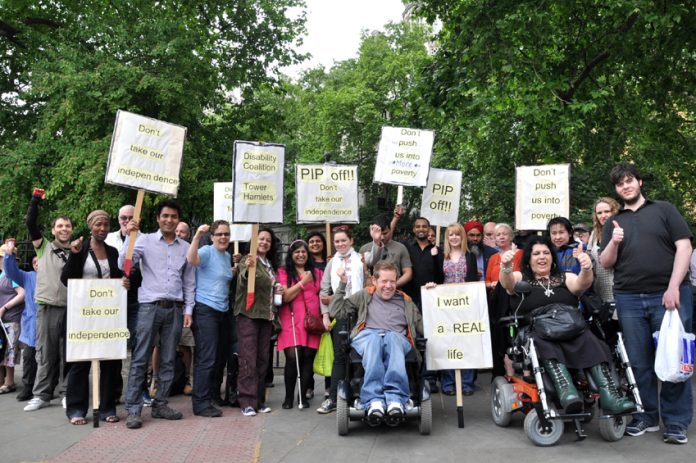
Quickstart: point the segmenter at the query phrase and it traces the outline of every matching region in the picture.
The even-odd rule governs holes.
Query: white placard
[[[421,210],[421,216],[429,220],[431,225],[438,226],[447,226],[458,221],[461,191],[462,177],[462,172],[460,171],[437,169],[431,168],[427,185],[423,192]]]
[[[247,224],[233,224],[233,216],[232,212],[233,206],[232,196],[233,192],[233,182],[216,182],[214,185],[214,220],[225,220],[230,223],[230,241],[251,241],[252,226]]]
[[[426,362],[428,370],[492,368],[492,352],[486,293],[484,281],[468,283],[439,285],[432,289],[421,288],[421,295],[425,336],[427,339]]]
[[[176,197],[178,191],[179,179],[187,128],[120,110],[117,113],[105,179],[105,183],[118,185]]]
[[[426,186],[434,138],[434,132],[430,130],[391,127],[385,126],[382,130],[374,173],[374,182],[408,186],[417,186],[421,187]]]
[[[297,223],[359,223],[358,188],[357,166],[352,165],[304,164],[296,164],[296,173]]]
[[[66,356],[68,362],[92,360],[126,359],[126,346],[129,335],[127,327],[127,291],[123,288],[121,279],[70,279],[68,282]]]
[[[234,222],[251,223],[283,223],[284,163],[284,145],[242,141],[234,141],[234,173],[233,216]]]
[[[569,218],[569,178],[570,164],[557,164],[555,165],[526,166],[516,167],[516,229],[521,230],[545,230],[549,219],[557,216]]]

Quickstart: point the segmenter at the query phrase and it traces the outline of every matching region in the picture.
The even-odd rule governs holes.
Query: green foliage
[[[304,29],[304,15],[289,20],[285,13],[289,7],[303,6],[302,0],[250,1],[238,2],[165,0],[154,2],[132,0],[102,1],[72,1],[54,2],[5,1],[0,7],[0,91],[2,95],[0,118],[0,171],[0,207],[4,231],[23,233],[22,218],[32,187],[39,186],[47,190],[46,212],[42,216],[44,227],[55,214],[70,214],[83,229],[83,219],[91,209],[102,208],[115,213],[121,204],[134,201],[135,191],[103,184],[116,110],[123,109],[181,125],[188,129],[179,197],[188,220],[208,219],[212,211],[212,182],[230,180],[233,139],[254,136],[237,128],[240,103],[233,97],[234,92],[248,93],[273,79],[279,67],[297,62],[302,57],[292,50],[292,44]],[[146,194],[145,224],[153,225],[150,205],[159,198]]]

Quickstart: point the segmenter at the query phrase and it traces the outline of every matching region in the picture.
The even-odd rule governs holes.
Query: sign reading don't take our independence
[[[428,370],[491,368],[492,364],[492,355],[486,293],[484,281],[458,284],[443,284],[431,289],[421,288],[421,295],[425,336],[428,340],[426,352],[426,362]]]
[[[434,132],[430,130],[390,127],[385,126],[382,130],[374,173],[374,182],[392,184],[404,186],[417,186],[421,187],[426,186],[434,138]]]
[[[129,337],[129,332],[127,328],[127,291],[123,288],[121,279],[69,279],[68,284],[68,292],[66,348],[66,361],[71,362],[93,360],[120,359],[126,359],[126,344]]]
[[[296,173],[297,223],[359,223],[357,166],[352,165],[308,164],[296,164]]]
[[[106,173],[105,182],[108,183],[175,197],[178,191],[180,171],[187,128],[125,111],[119,110],[117,114]]]
[[[233,216],[234,222],[259,223],[283,223],[284,155],[284,145],[244,141],[234,141]]]

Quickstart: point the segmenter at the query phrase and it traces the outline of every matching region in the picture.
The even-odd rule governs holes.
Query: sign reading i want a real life
[[[177,197],[179,178],[187,128],[121,110],[117,114],[105,179],[106,183]]]
[[[121,279],[69,279],[68,284],[67,329],[66,342],[66,358],[68,362],[93,360],[120,359],[126,359],[126,344],[129,337],[129,332],[127,328],[127,291],[123,288]]]
[[[426,186],[434,138],[434,132],[430,130],[391,127],[385,126],[382,130],[374,173],[374,182],[408,186],[416,186],[421,187]]]
[[[492,353],[486,293],[484,281],[458,284],[443,284],[431,289],[421,288],[421,295],[425,336],[428,340],[426,352],[426,362],[428,370],[491,368],[492,364]]]
[[[233,182],[216,182],[214,185],[214,203],[213,220],[224,220],[230,223],[230,241],[251,241],[252,229],[251,225],[245,224],[233,224],[233,202],[232,198],[233,190]]]
[[[440,226],[447,226],[458,221],[458,217],[461,192],[462,172],[458,171],[438,169],[431,168],[427,185],[423,192],[421,210],[421,216],[427,218],[431,225]]]
[[[234,146],[233,199],[233,217],[235,223],[283,223],[284,159],[284,145],[244,141],[235,141]]]
[[[296,164],[296,173],[297,223],[359,223],[357,166],[349,165],[332,165],[324,164],[320,165]]]
[[[556,217],[569,217],[569,176],[570,168],[569,164],[559,164],[555,165],[524,166],[516,168],[516,228],[520,230],[545,230],[549,219]]]

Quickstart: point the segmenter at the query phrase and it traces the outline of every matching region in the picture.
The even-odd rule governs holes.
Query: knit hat
[[[98,218],[99,218],[103,217],[107,219],[107,222],[110,218],[109,214],[106,211],[102,210],[94,210],[88,215],[87,220],[87,224],[90,229],[92,225]]]

